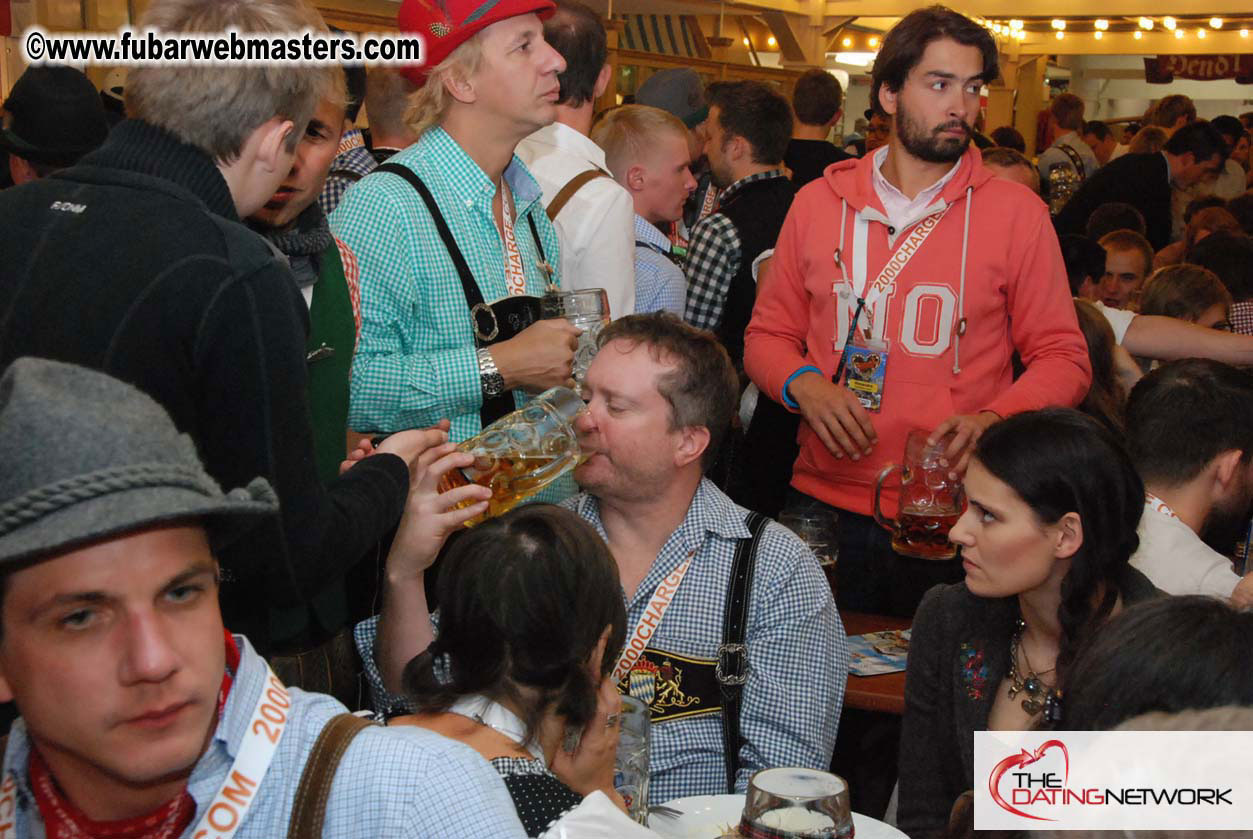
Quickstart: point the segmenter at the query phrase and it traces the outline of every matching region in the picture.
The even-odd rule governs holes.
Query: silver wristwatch
[[[481,389],[485,398],[490,398],[498,396],[505,392],[505,382],[488,348],[477,348],[476,353],[480,376]]]

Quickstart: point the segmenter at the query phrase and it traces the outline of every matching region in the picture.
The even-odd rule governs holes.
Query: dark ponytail
[[[530,740],[550,706],[568,725],[582,727],[594,716],[600,679],[610,672],[625,640],[626,618],[617,566],[599,534],[575,513],[549,505],[528,505],[474,527],[450,546],[443,561],[438,585],[440,608],[438,635],[432,645],[409,663],[404,672],[404,686],[420,712],[444,711],[459,697],[475,693],[505,700],[521,709]],[[606,626],[612,627],[597,679],[593,679],[586,665]]]

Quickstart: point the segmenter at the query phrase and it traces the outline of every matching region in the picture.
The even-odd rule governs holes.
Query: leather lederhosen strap
[[[748,614],[758,545],[768,519],[760,514],[749,511],[745,521],[751,536],[740,540],[734,555],[723,621],[723,644],[719,647],[716,674],[720,687],[723,716],[723,739],[728,793],[735,793],[735,781],[739,766],[739,752],[744,739],[740,729],[740,714],[742,695],[748,672],[747,648],[745,642]]]
[[[484,347],[507,340],[515,336],[540,318],[540,298],[524,295],[510,296],[490,304],[486,303],[470,268],[433,196],[418,175],[405,166],[388,162],[378,166],[371,172],[384,172],[398,175],[406,180],[421,197],[456,268],[470,314],[477,347]],[[485,398],[480,413],[483,428],[516,408],[511,390],[497,396]],[[537,252],[541,260],[546,260],[533,215],[527,217]]]
[[[308,757],[294,798],[287,835],[288,839],[321,839],[328,796],[340,761],[351,742],[361,730],[373,724],[368,719],[345,713],[332,718],[323,728]]]
[[[1081,157],[1075,149],[1065,144],[1059,144],[1058,147],[1068,156],[1075,168],[1079,179],[1082,180],[1086,177],[1086,168]]]
[[[610,177],[609,174],[598,168],[594,168],[576,175],[561,188],[547,207],[546,212],[550,220],[555,220],[559,213],[578,190],[595,178],[602,177]]]

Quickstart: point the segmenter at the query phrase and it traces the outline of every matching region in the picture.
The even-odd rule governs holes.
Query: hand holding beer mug
[[[928,431],[917,429],[908,432],[903,465],[888,464],[879,474],[876,483],[873,504],[874,515],[877,522],[892,533],[891,547],[897,554],[926,559],[949,559],[955,556],[956,548],[948,539],[948,533],[964,510],[965,502],[960,481],[951,479],[942,457],[951,440],[951,434],[931,445],[927,445]],[[897,518],[893,522],[883,515],[880,502],[884,482],[892,472],[901,470],[901,485]]]
[[[574,420],[586,410],[586,404],[574,391],[563,387],[554,387],[536,397],[524,407],[501,418],[477,435],[460,444],[456,449],[476,456],[472,465],[452,469],[440,480],[439,488],[442,493],[473,482],[493,490],[487,512],[466,521],[467,527],[508,511],[578,465],[584,459],[573,426]],[[468,506],[469,502],[456,507]]]
[[[576,384],[575,390],[581,393],[581,388],[589,366],[598,349],[598,337],[602,328],[610,322],[610,313],[606,290],[597,288],[570,290],[550,290],[541,299],[541,315],[542,319],[563,318],[582,330],[574,358],[572,375]]]

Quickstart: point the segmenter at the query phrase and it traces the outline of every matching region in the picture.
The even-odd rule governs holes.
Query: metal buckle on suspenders
[[[747,682],[748,672],[747,645],[740,643],[724,643],[719,646],[715,674],[720,684],[731,686],[743,685]]]

